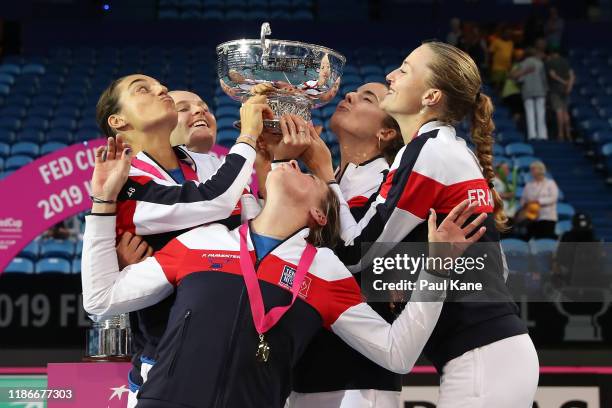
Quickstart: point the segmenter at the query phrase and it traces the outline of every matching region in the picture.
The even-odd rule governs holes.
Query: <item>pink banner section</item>
[[[4,196],[0,203],[0,274],[16,255],[35,238],[54,225],[74,215],[91,209],[90,192],[90,182],[95,162],[95,149],[104,143],[106,139],[97,139],[92,141],[76,144],[44,156],[16,171],[8,177],[0,181],[0,193]],[[222,160],[230,149],[215,144],[211,152]],[[256,194],[256,178],[253,177],[252,190]]]
[[[0,192],[4,197],[0,205],[0,271],[3,271],[6,266],[19,251],[43,232],[59,222],[91,207],[90,194],[90,182],[95,162],[95,149],[103,143],[103,138],[73,145],[44,156],[16,171],[8,177],[0,181]]]
[[[57,390],[71,390],[72,399],[48,399],[47,408],[74,408],[93,407],[116,408],[126,408],[129,388],[127,377],[132,364],[127,363],[52,363],[48,365],[48,389]]]

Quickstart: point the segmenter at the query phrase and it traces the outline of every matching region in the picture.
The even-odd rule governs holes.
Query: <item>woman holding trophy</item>
[[[339,188],[333,186],[341,202],[341,236],[346,246],[369,242],[425,241],[427,236],[426,220],[431,207],[435,210],[429,218],[439,213],[444,216],[459,202],[467,198],[476,205],[476,212],[486,216],[487,232],[480,241],[497,244],[487,246],[486,287],[482,293],[471,293],[470,302],[460,297],[446,301],[439,321],[424,351],[442,376],[438,408],[489,406],[514,408],[531,406],[537,386],[539,372],[537,354],[505,286],[504,265],[497,229],[503,229],[505,221],[500,198],[492,188],[493,107],[490,98],[480,92],[481,81],[479,72],[473,60],[462,51],[448,44],[429,42],[415,49],[404,61],[400,67],[388,75],[389,90],[380,106],[399,123],[406,146],[399,152],[375,201],[361,220],[355,221]],[[334,180],[329,151],[320,139],[314,142],[304,158],[311,170],[324,180]],[[469,117],[472,122],[472,139],[476,146],[476,156],[467,147],[464,141],[456,136],[453,125]],[[367,267],[374,253],[362,254],[362,267]]]
[[[250,138],[242,136],[234,147],[220,166],[214,170],[210,168],[210,161],[183,148],[171,146],[171,135],[182,131],[190,137],[214,138],[215,129],[213,117],[205,115],[202,109],[196,109],[196,118],[187,124],[183,113],[178,113],[174,102],[163,85],[153,78],[136,74],[117,79],[102,93],[97,106],[97,121],[104,134],[110,136],[107,154],[124,140],[129,141],[136,154],[131,163],[130,174],[117,201],[117,236],[127,233],[142,236],[145,242],[156,251],[185,229],[207,222],[224,220],[234,226],[240,225],[240,201],[250,176],[254,155],[251,148],[243,143],[255,144]],[[129,377],[130,389],[130,406],[135,405],[135,393],[146,379],[148,371],[155,362],[157,344],[165,329],[168,316],[173,300],[172,296],[146,309],[130,315],[132,335],[133,367]],[[260,108],[269,113],[267,106],[259,103]],[[245,118],[247,125],[253,119]],[[179,115],[182,119],[177,127]],[[252,208],[245,203],[244,208]]]

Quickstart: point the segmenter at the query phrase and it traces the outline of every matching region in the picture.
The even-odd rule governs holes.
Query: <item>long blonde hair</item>
[[[505,230],[508,219],[503,210],[503,201],[493,187],[493,180],[495,176],[493,164],[493,148],[494,142],[493,133],[495,126],[492,118],[494,107],[490,97],[480,92],[482,81],[478,68],[472,58],[465,52],[451,45],[440,42],[428,42],[424,44],[436,55],[429,65],[431,73],[427,80],[427,85],[432,88],[440,89],[444,95],[442,113],[438,119],[452,125],[459,123],[465,118],[470,118],[472,140],[476,147],[476,155],[483,170],[483,174],[488,183],[494,198],[494,213],[496,226],[499,231]]]

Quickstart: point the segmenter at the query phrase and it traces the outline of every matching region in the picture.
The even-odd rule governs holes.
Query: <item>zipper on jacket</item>
[[[188,309],[185,314],[179,337],[179,343],[176,348],[169,367],[168,370],[168,376],[172,376],[174,373],[175,366],[184,342],[186,335],[189,323],[191,316],[191,311],[192,310]]]

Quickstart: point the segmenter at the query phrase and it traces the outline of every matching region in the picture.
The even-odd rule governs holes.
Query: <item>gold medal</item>
[[[266,363],[268,360],[270,352],[270,348],[268,343],[265,339],[263,334],[259,334],[259,340],[260,340],[257,348],[256,357],[257,361],[262,363]]]

